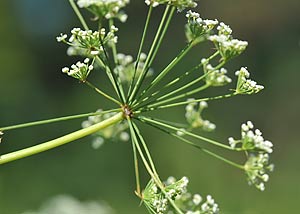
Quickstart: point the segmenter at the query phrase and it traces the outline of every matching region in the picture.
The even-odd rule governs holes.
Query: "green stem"
[[[0,128],[1,131],[4,131],[16,129],[23,128],[40,125],[52,123],[57,122],[70,120],[75,119],[82,118],[90,116],[95,116],[111,112],[116,111],[119,109],[114,109],[112,110],[100,112],[97,112],[81,114],[68,116],[56,118],[44,120],[32,122],[21,124],[4,127]]]
[[[141,94],[140,97],[140,99],[149,91],[156,85],[160,82],[163,77],[167,75],[180,60],[190,51],[193,46],[191,42],[168,64],[150,84]]]
[[[172,136],[177,138],[186,143],[198,149],[207,154],[225,162],[226,163],[230,165],[238,168],[244,170],[244,166],[236,163],[221,156],[202,147],[176,134],[166,130],[158,126],[154,125],[150,123],[147,123],[147,124],[164,132]]]
[[[151,15],[152,13],[153,7],[149,7],[149,9],[146,21],[143,32],[141,41],[140,43],[138,52],[135,66],[134,73],[133,77],[130,84],[127,96],[126,103],[128,102],[129,96],[131,94],[132,88],[134,84],[136,76],[136,74],[140,58],[140,57],[144,43],[148,28],[150,20]]]
[[[136,147],[135,145],[132,140],[133,153],[134,157],[134,167],[135,171],[136,185],[136,193],[139,197],[143,197],[141,196],[142,192],[141,194],[140,179],[139,172],[138,159],[136,149]]]
[[[209,143],[220,147],[223,148],[230,150],[234,150],[233,148],[229,146],[218,142],[204,137],[202,136],[197,135],[183,129],[178,128],[170,125],[169,124],[158,121],[154,118],[149,118],[141,116],[137,117],[143,121],[147,122],[161,126],[162,126],[169,129],[177,131],[195,138]]]
[[[69,0],[70,4],[72,7],[77,16],[85,30],[89,30],[89,29],[83,17],[75,3],[74,0]]]
[[[105,97],[106,98],[112,101],[120,106],[122,105],[119,101],[110,96],[104,92],[102,91],[91,83],[87,81],[85,81],[86,84],[93,89],[98,93]]]
[[[144,67],[140,75],[139,76],[137,81],[130,95],[129,99],[128,99],[130,103],[132,103],[136,95],[147,72],[148,67],[150,60],[151,62],[152,55],[154,52],[157,44],[159,40],[159,38],[163,36],[162,33],[166,18],[167,18],[167,15],[171,6],[169,5],[167,5],[164,13],[159,26],[153,42],[151,46],[150,50],[147,56]],[[167,26],[164,27],[167,28]]]
[[[96,60],[100,66],[104,68],[109,80],[110,80],[111,83],[116,93],[119,98],[120,100],[121,98],[121,96],[116,83],[111,71],[110,70],[108,66],[106,66],[102,59],[98,56],[97,55]]]
[[[186,105],[186,104],[199,102],[204,101],[216,100],[225,98],[229,98],[233,96],[238,95],[238,93],[234,92],[234,93],[223,95],[218,96],[214,97],[204,98],[189,100],[181,102],[175,103],[170,104],[161,106],[157,106],[149,108],[142,109],[138,111],[135,112],[137,113],[139,113],[143,112],[156,110],[161,109],[173,107],[182,105]]]
[[[183,214],[183,213],[177,206],[173,200],[169,197],[168,196],[164,189],[164,185],[163,184],[160,180],[158,176],[155,172],[151,170],[151,168],[148,163],[144,155],[140,146],[139,145],[135,131],[131,120],[129,119],[131,118],[127,118],[127,119],[129,126],[133,143],[135,144],[138,151],[146,169],[149,174],[156,184],[161,190],[174,208],[179,214]]]
[[[68,143],[94,133],[107,127],[117,123],[123,120],[123,112],[119,112],[119,113],[101,122],[91,126],[74,132],[66,135],[47,142],[34,146],[17,151],[11,153],[5,154],[0,156],[0,164],[2,164],[17,160],[23,158],[36,154],[49,150]]]
[[[133,127],[135,132],[136,132],[136,134],[140,140],[145,151],[151,167],[152,167],[152,169],[155,175],[156,174],[158,177],[158,174],[155,167],[154,163],[149,150],[144,139],[141,134],[138,128],[135,123],[132,122]]]
[[[166,89],[177,83],[178,81],[187,76],[196,70],[200,68],[203,64],[202,61],[201,63],[197,65],[193,68],[186,72],[180,76],[174,79],[170,82],[164,86],[163,87],[163,88],[153,93],[149,96],[145,98],[140,102],[138,103],[142,103],[146,101],[151,98],[155,100],[156,103],[156,101],[155,96],[159,94],[163,89]],[[217,51],[207,59],[208,61],[211,60],[216,57],[219,53],[219,51]],[[195,83],[202,80],[205,76],[204,76],[197,78],[197,82],[196,80],[192,81]],[[138,107],[141,108],[148,105],[153,103],[153,101]],[[177,89],[178,91],[183,90],[181,89]],[[163,99],[160,97],[158,97],[158,99]],[[163,95],[166,96],[171,96],[169,95]],[[186,84],[184,87],[186,88]],[[170,93],[174,93],[173,91]],[[191,83],[188,84],[191,85]]]

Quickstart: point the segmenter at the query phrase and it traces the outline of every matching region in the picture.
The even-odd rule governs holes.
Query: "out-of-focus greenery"
[[[172,138],[150,128],[142,129],[163,179],[171,175],[179,177],[185,175],[191,178],[190,187],[193,191],[213,195],[224,212],[230,214],[278,214],[299,212],[300,186],[299,147],[300,71],[300,18],[299,14],[300,2],[296,0],[251,1],[241,0],[235,1],[201,0],[197,9],[203,17],[220,19],[233,28],[235,37],[249,41],[249,47],[243,55],[230,62],[228,68],[233,72],[242,66],[247,66],[254,79],[267,87],[263,92],[255,96],[242,96],[227,100],[209,102],[209,110],[204,113],[217,125],[217,131],[210,136],[221,141],[227,141],[227,136],[239,136],[239,125],[250,118],[264,132],[264,136],[275,144],[273,159],[276,169],[267,185],[266,191],[262,193],[247,185],[244,173],[178,142]],[[66,115],[93,111],[97,109],[111,107],[104,100],[92,91],[60,73],[61,67],[72,64],[76,59],[65,56],[66,46],[56,43],[55,36],[62,32],[67,32],[72,28],[80,25],[66,0],[22,0],[0,1],[0,126]],[[134,176],[131,146],[129,143],[108,143],[99,150],[92,150],[89,137],[57,149],[15,162],[0,166],[0,214],[18,214],[24,211],[38,208],[46,199],[59,194],[69,194],[81,200],[106,200],[119,213],[146,213],[145,209],[139,207],[139,201],[134,194]],[[67,133],[80,128],[81,120],[74,121],[7,132],[0,148],[1,154],[39,143]],[[131,54],[136,54],[146,14],[147,8],[142,1],[132,0],[132,4],[126,10],[130,17],[126,24],[118,24],[120,30],[119,51]],[[167,64],[185,44],[183,27],[185,22],[184,13],[176,15],[169,30],[154,68],[158,70]],[[185,59],[186,64],[180,64],[174,72],[185,70],[187,66],[202,58],[209,49],[198,48]],[[105,74],[93,76],[95,82],[103,88],[109,90]],[[177,108],[169,111],[169,116],[174,118],[183,113],[183,109]],[[150,24],[156,25],[160,17],[159,13],[155,13],[157,19]],[[144,185],[149,177],[143,176]],[[151,36],[156,28],[152,27]]]

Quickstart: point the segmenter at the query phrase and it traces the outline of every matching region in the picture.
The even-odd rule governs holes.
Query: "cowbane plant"
[[[260,92],[264,87],[249,79],[250,73],[245,66],[233,71],[226,69],[225,65],[245,51],[248,43],[233,37],[233,31],[228,25],[215,19],[207,19],[192,10],[198,4],[193,0],[145,0],[145,7],[149,8],[137,53],[133,56],[118,51],[118,42],[124,42],[123,38],[118,38],[118,30],[128,18],[124,11],[130,0],[69,0],[70,4],[77,16],[81,24],[70,30],[70,33],[63,33],[56,37],[57,41],[67,46],[67,54],[79,58],[72,66],[62,65],[62,75],[67,75],[76,81],[87,86],[104,98],[116,106],[112,109],[100,109],[92,113],[81,114],[5,127],[0,128],[0,137],[9,130],[31,126],[79,118],[87,118],[82,123],[82,129],[44,143],[0,156],[0,165],[46,151],[89,135],[93,136],[92,146],[97,149],[106,142],[115,140],[130,141],[133,152],[133,162],[136,186],[135,193],[142,201],[149,213],[156,214],[214,214],[219,213],[219,207],[212,196],[189,192],[188,187],[189,180],[186,176],[178,180],[172,177],[163,182],[160,176],[148,147],[151,141],[146,142],[140,128],[140,124],[147,124],[151,128],[155,128],[181,142],[194,147],[200,151],[220,160],[244,172],[249,184],[263,191],[273,169],[274,165],[269,163],[273,148],[273,144],[264,138],[262,132],[254,126],[252,122],[248,121],[241,125],[241,136],[230,137],[222,142],[205,137],[205,131],[213,132],[217,126],[206,118],[205,113],[208,109],[208,103],[216,100],[230,98],[240,95],[251,95]],[[156,70],[153,65],[174,14],[186,20],[186,26],[181,26],[186,36],[186,41],[182,41],[182,49],[177,55],[173,53],[174,57],[162,70]],[[184,60],[189,51],[203,43],[211,44],[213,51],[201,57],[195,66],[186,65],[184,70],[177,76],[172,73],[178,63]],[[152,117],[151,113],[155,111],[166,111],[170,108],[185,108],[185,124],[178,123],[174,117],[168,120]],[[158,7],[165,7],[164,11],[149,50],[145,49],[145,40],[149,38],[147,32],[151,28],[150,21],[154,11]],[[114,93],[108,93],[92,83],[88,76],[92,72],[105,73]],[[244,161],[239,164],[213,150],[214,146],[244,156]],[[213,92],[224,86],[232,88],[226,93],[217,93],[210,97],[204,97],[202,92],[214,88]],[[87,18],[92,22],[96,22],[98,27],[91,30],[81,13],[81,9],[90,12]],[[140,178],[140,164],[148,171],[149,179],[145,184]],[[191,81],[187,81],[192,74],[196,76]],[[201,129],[201,135],[194,132]]]

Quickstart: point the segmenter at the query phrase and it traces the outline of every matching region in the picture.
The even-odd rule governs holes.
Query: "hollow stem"
[[[123,120],[123,112],[119,112],[119,113],[101,122],[91,126],[74,132],[47,142],[34,146],[17,151],[6,154],[0,156],[0,164],[2,164],[17,160],[23,158],[36,154],[55,148],[71,142],[78,139],[82,138],[86,136],[94,133],[107,127],[117,123]]]

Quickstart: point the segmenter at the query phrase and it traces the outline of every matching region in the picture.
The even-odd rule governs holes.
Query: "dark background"
[[[211,137],[225,142],[228,136],[238,136],[240,124],[250,118],[263,132],[265,137],[275,143],[275,151],[271,159],[276,165],[276,169],[267,185],[266,191],[262,193],[247,185],[244,173],[187,146],[176,142],[172,138],[152,129],[142,127],[162,178],[172,175],[179,177],[185,175],[190,178],[190,190],[204,195],[212,194],[225,214],[271,214],[294,213],[299,209],[300,190],[299,143],[299,104],[300,30],[300,4],[298,0],[273,1],[245,0],[231,1],[201,0],[197,9],[203,17],[216,18],[230,25],[234,31],[234,36],[249,41],[249,47],[243,55],[230,62],[226,67],[233,72],[243,65],[248,67],[254,79],[267,87],[263,92],[255,96],[243,96],[225,100],[210,102],[206,117],[217,124],[217,130]],[[98,108],[109,108],[102,98],[87,88],[61,73],[61,67],[72,64],[75,60],[65,55],[66,46],[56,42],[55,37],[61,32],[69,32],[74,26],[81,26],[66,0],[27,0],[0,1],[0,126],[54,117],[93,111]],[[37,209],[47,199],[58,194],[69,194],[81,200],[105,200],[115,209],[116,213],[146,213],[145,208],[139,208],[139,201],[134,194],[134,176],[131,147],[130,143],[113,143],[107,144],[99,150],[93,150],[89,143],[90,137],[48,152],[1,166],[0,171],[0,214],[19,214],[26,210]],[[76,130],[80,127],[81,120],[74,121],[7,132],[0,148],[1,154],[36,144]],[[125,9],[129,16],[128,23],[118,25],[120,30],[119,51],[135,55],[138,45],[147,11],[143,1],[132,0],[131,6]],[[183,29],[185,21],[184,12],[175,16],[154,66],[156,72],[168,63],[185,44]],[[190,63],[195,63],[211,50],[206,46],[194,50],[173,72],[180,72]],[[109,89],[105,75],[99,75],[95,80],[104,90]],[[150,36],[155,33],[156,25],[159,21],[161,7],[155,14],[156,19],[152,23]],[[183,114],[183,108],[170,111],[170,118],[176,119],[178,113]],[[144,182],[148,179],[145,175]]]

